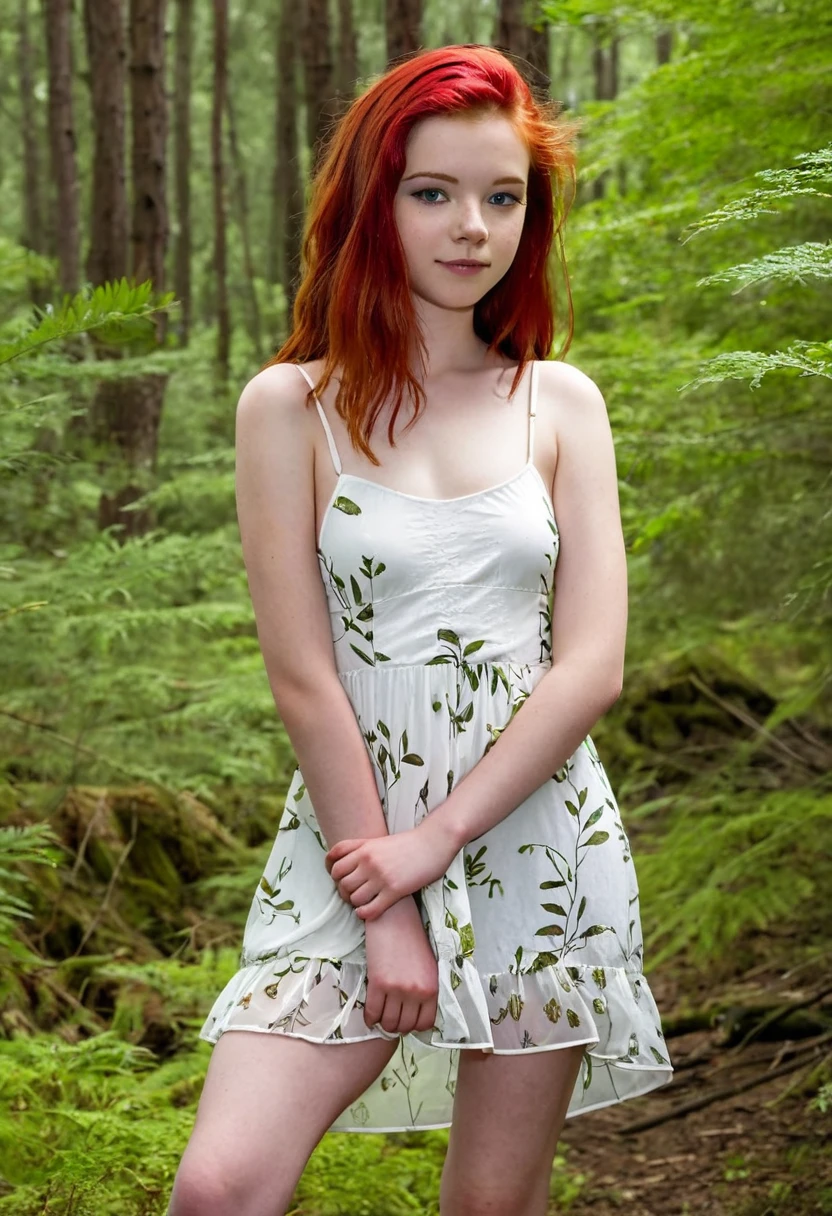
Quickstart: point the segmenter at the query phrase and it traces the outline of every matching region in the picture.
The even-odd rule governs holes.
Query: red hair
[[[495,48],[462,44],[417,53],[386,72],[349,106],[337,123],[314,177],[302,244],[302,276],[294,306],[292,332],[277,354],[264,365],[325,359],[318,390],[323,392],[336,370],[341,372],[336,408],[346,424],[352,444],[379,465],[367,441],[386,399],[395,402],[387,436],[393,445],[393,426],[407,388],[416,406],[411,426],[426,402],[424,391],[409,366],[410,343],[419,329],[409,287],[406,262],[394,219],[394,199],[405,168],[407,136],[418,121],[436,115],[500,113],[510,120],[528,148],[530,159],[526,215],[519,245],[510,270],[474,307],[474,332],[493,349],[519,362],[510,392],[516,391],[528,359],[548,357],[554,337],[554,292],[549,273],[550,250],[557,239],[567,290],[568,335],[562,355],[572,341],[573,314],[561,232],[574,195],[576,155],[573,142],[580,121],[558,121],[559,103],[537,100],[511,60]]]

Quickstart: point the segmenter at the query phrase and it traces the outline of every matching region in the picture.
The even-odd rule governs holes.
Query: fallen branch
[[[786,1075],[813,1063],[807,1056],[815,1055],[818,1047],[825,1041],[832,1039],[832,1030],[814,1043],[812,1047],[798,1052],[795,1058],[786,1064],[730,1086],[724,1086],[698,1098],[682,1103],[668,1111],[626,1125],[616,1130],[621,1135],[628,1135],[643,1131],[704,1108],[714,1103],[737,1095],[778,1077]]]

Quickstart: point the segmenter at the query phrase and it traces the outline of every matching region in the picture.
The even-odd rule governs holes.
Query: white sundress
[[[589,734],[563,766],[506,818],[460,850],[445,874],[418,893],[423,924],[439,966],[438,1010],[434,1028],[401,1036],[365,1024],[366,964],[363,921],[341,897],[323,862],[328,849],[298,767],[294,772],[275,840],[247,918],[239,970],[217,997],[198,1037],[214,1044],[226,1030],[283,1034],[334,1045],[380,1037],[400,1042],[384,1072],[332,1123],[330,1131],[392,1132],[450,1127],[460,1049],[481,1049],[505,1055],[587,1045],[566,1117],[638,1096],[669,1082],[673,1072],[654,999],[644,976],[638,886],[629,844],[607,776]],[[446,798],[491,746],[551,666],[551,627],[559,536],[550,496],[532,458],[538,363],[531,363],[527,463],[515,476],[483,491],[451,499],[423,499],[344,472],[325,413],[315,397],[338,479],[320,527],[317,555],[329,605],[338,672],[366,743],[389,833],[411,829]]]

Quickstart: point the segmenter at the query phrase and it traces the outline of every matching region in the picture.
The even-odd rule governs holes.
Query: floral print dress
[[[339,894],[324,864],[327,845],[298,767],[245,927],[239,970],[217,997],[199,1037],[214,1044],[226,1030],[284,1034],[334,1046],[379,1037],[400,1041],[386,1069],[334,1122],[330,1130],[381,1132],[450,1127],[459,1052],[470,1048],[508,1054],[587,1045],[566,1117],[638,1096],[667,1083],[673,1074],[656,1004],[644,975],[638,887],[630,846],[615,797],[595,747],[588,735],[564,765],[506,818],[461,849],[444,875],[418,893],[423,924],[439,965],[438,1009],[434,1028],[401,1036],[365,1025],[366,965],[363,922]],[[411,829],[440,804],[495,742],[552,664],[552,617],[559,536],[550,496],[532,459],[537,363],[531,363],[528,464],[513,477],[484,491],[446,500],[420,498],[344,472],[319,399],[315,399],[339,479],[321,523],[317,554],[329,604],[337,667],[369,752],[389,833]]]

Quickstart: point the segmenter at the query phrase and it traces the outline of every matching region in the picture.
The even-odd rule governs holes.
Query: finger
[[[340,881],[355,870],[359,864],[358,858],[350,855],[339,860],[334,863],[330,872],[334,881]]]
[[[387,897],[384,891],[377,894],[374,898],[367,903],[356,909],[358,915],[362,920],[367,921],[375,920],[379,916],[396,901]]]
[[[401,1018],[402,1002],[388,994],[385,1001],[384,1012],[381,1019],[381,1025],[384,1030],[391,1034],[399,1033],[399,1023]]]
[[[364,1012],[364,1020],[368,1028],[373,1028],[380,1020],[383,1014],[385,997],[384,991],[373,983],[368,983],[366,994]]]
[[[398,1033],[403,1034],[409,1034],[417,1027],[420,1010],[420,1002],[415,999],[411,998],[402,1001],[402,1011],[398,1028]]]
[[[360,887],[366,883],[371,881],[370,877],[363,871],[361,867],[355,867],[357,868],[340,880],[340,886],[349,894],[351,894]],[[373,893],[378,890],[378,883],[376,882],[373,888]]]
[[[349,839],[338,841],[330,848],[326,855],[326,859],[331,862],[337,860],[354,849],[360,841]]]
[[[414,1028],[418,1031],[422,1031],[432,1029],[435,1024],[437,1013],[437,998],[430,1000],[421,1002],[419,1014]]]
[[[350,895],[350,902],[356,907],[366,905],[374,897],[377,892],[375,886],[369,881],[361,884],[358,888],[353,890]]]

